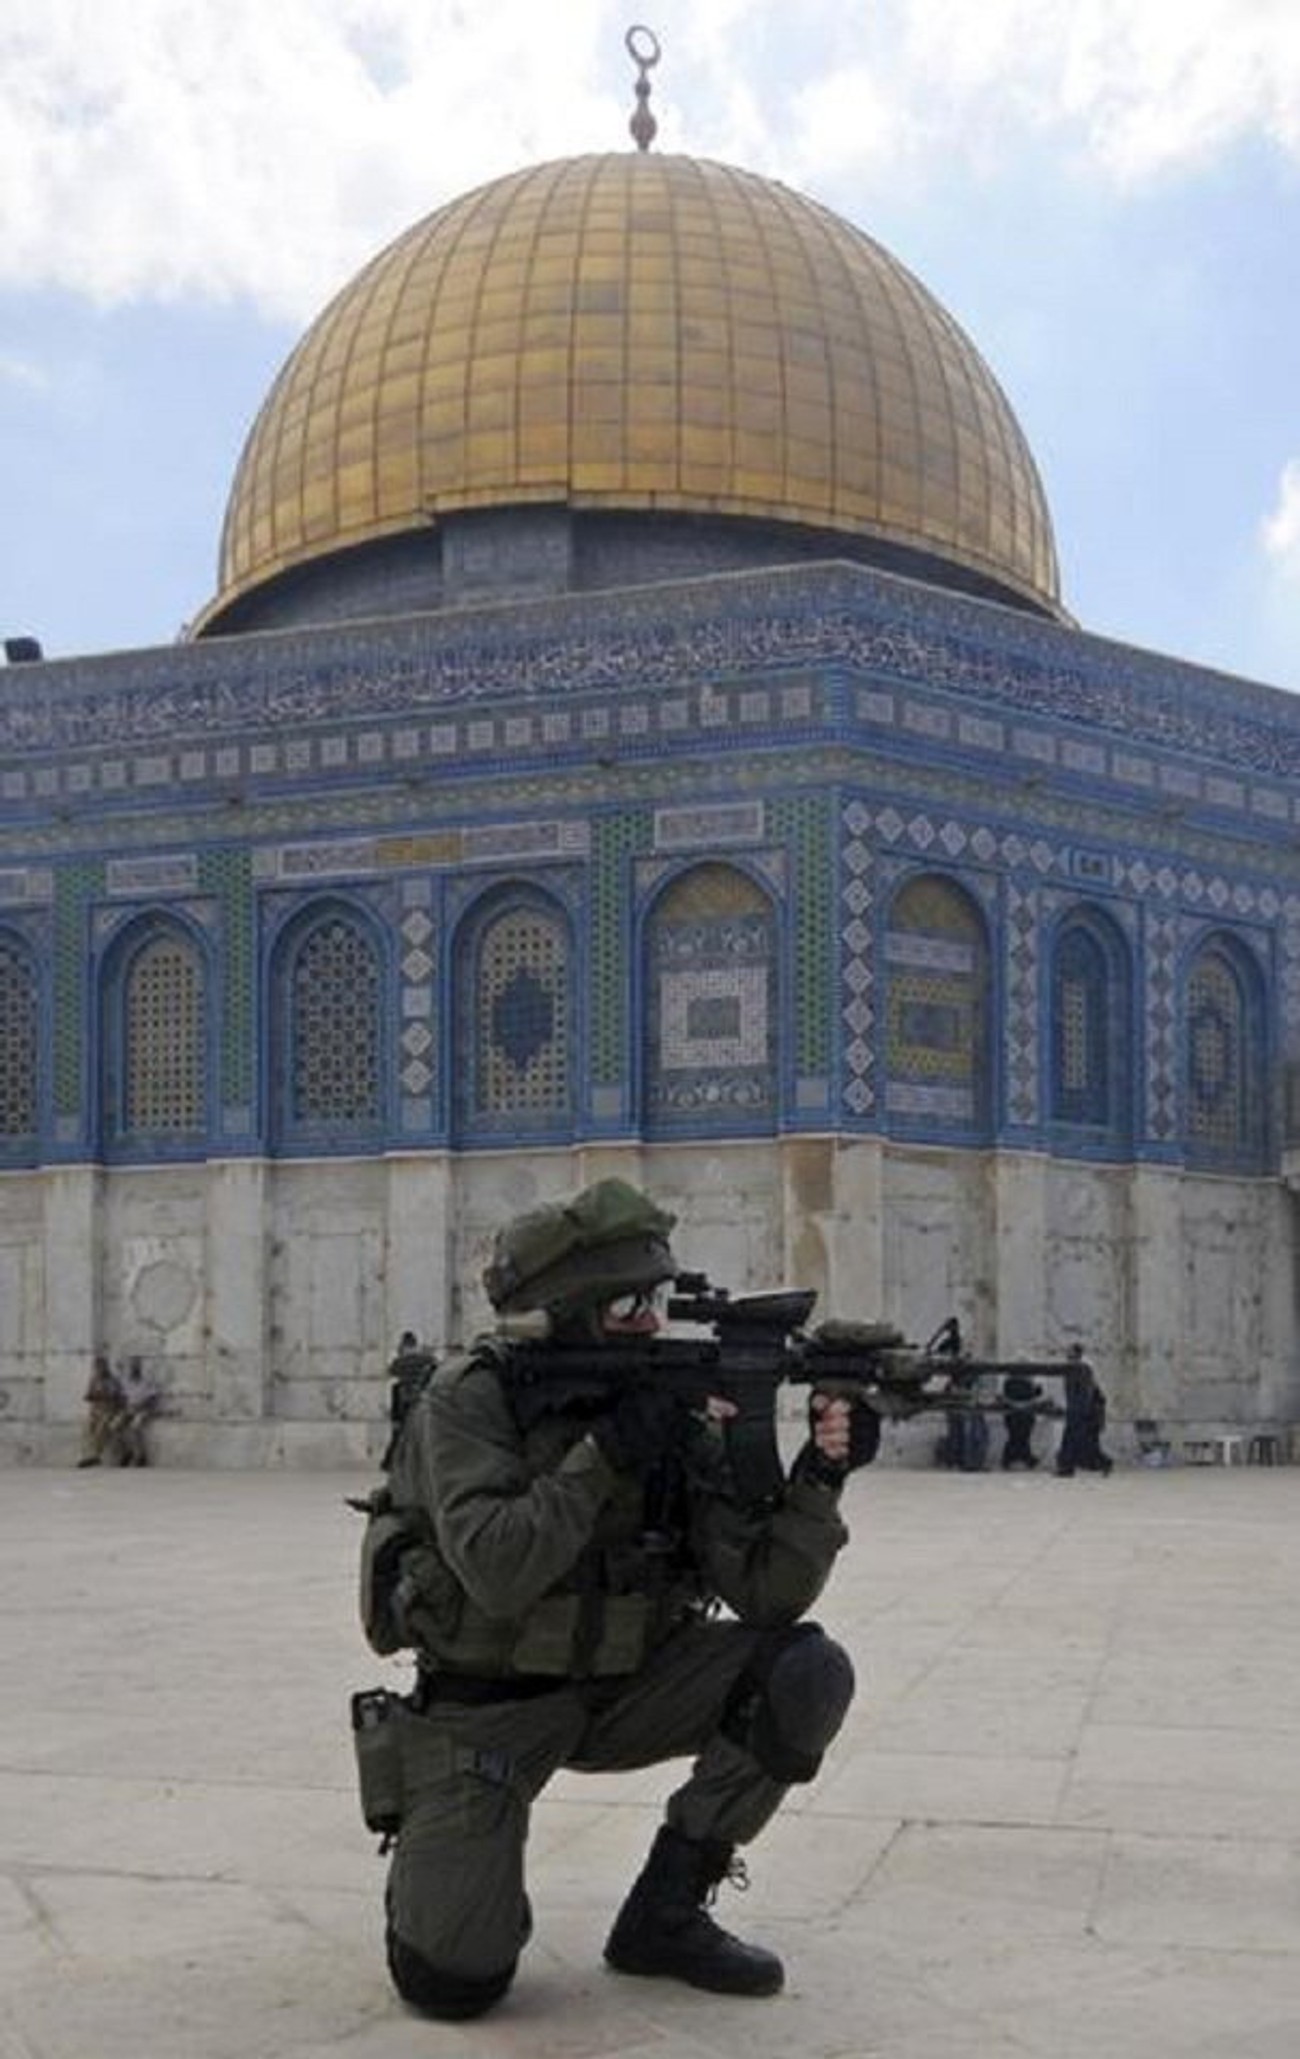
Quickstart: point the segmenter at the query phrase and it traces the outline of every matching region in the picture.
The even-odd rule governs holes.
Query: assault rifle
[[[1092,1378],[1077,1346],[1062,1360],[985,1360],[966,1354],[956,1317],[947,1320],[923,1348],[907,1343],[895,1327],[879,1322],[825,1321],[808,1333],[816,1290],[783,1290],[734,1296],[699,1273],[681,1273],[666,1307],[670,1320],[706,1327],[707,1338],[617,1335],[592,1343],[522,1337],[511,1343],[507,1376],[518,1414],[527,1422],[552,1410],[603,1402],[623,1384],[642,1380],[672,1392],[692,1411],[703,1411],[714,1397],[729,1404],[722,1426],[739,1497],[745,1505],[760,1505],[775,1495],[785,1479],[776,1433],[776,1395],[783,1382],[797,1384],[896,1420],[938,1410],[958,1414],[1006,1414],[1010,1408],[1058,1417],[1066,1412],[1059,1403],[1039,1398],[1012,1400],[982,1391],[981,1383],[1014,1375],[1032,1383],[1045,1378],[1069,1383]]]

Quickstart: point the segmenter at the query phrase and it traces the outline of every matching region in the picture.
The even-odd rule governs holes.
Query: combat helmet
[[[546,1204],[518,1216],[498,1231],[482,1282],[495,1311],[504,1316],[545,1309],[557,1323],[588,1317],[612,1300],[625,1294],[649,1289],[674,1276],[679,1269],[668,1240],[677,1218],[621,1178],[608,1178],[590,1185],[568,1201]]]

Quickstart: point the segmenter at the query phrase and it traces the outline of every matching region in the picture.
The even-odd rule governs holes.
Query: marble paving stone
[[[0,1882],[0,1995],[10,1986],[30,1974],[50,1971],[58,1955],[56,1943],[42,1919],[40,1907],[21,1878],[2,1878]],[[4,2046],[0,2042],[0,2059],[3,2059]]]
[[[846,1907],[845,1921],[881,1942],[904,1948],[910,1938],[933,1931],[947,1944],[1003,1949],[1010,1938],[1029,1949],[1064,1940],[1084,1942],[1106,1869],[1109,1842],[1101,1835],[1044,1828],[910,1823],[900,1828],[867,1880]]]
[[[1296,1741],[1293,1732],[1258,1729],[1198,1729],[1191,1709],[1182,1728],[1093,1725],[1082,1740],[1062,1796],[1061,1821],[1176,1835],[1241,1836],[1251,1839],[1300,1838],[1300,1785],[1295,1781]]]
[[[538,1909],[567,1904],[594,1908],[604,1916],[603,1935],[643,1862],[660,1820],[659,1810],[648,1807],[605,1807],[596,1811],[582,1810],[583,1823],[561,1842],[552,1837],[546,1845],[530,1852],[530,1878],[538,1883]],[[557,1815],[567,1814],[570,1804],[541,1802],[536,1813],[537,1823],[550,1826]]]
[[[335,1792],[272,1790],[252,1784],[234,1790],[196,1780],[187,1785],[86,1778],[70,1782],[51,1775],[22,1776],[0,1772],[0,1849],[9,1863],[32,1867],[48,1864],[165,1879],[181,1878],[348,1885],[369,1840],[352,1795]]]
[[[1212,1951],[1300,1955],[1300,1865],[1294,1842],[1260,1843],[1245,1848],[1225,1840],[1117,1836],[1110,1840],[1110,1854],[1094,1917],[1096,1935],[1131,1944],[1168,1944]]]
[[[5,1472],[0,1509],[0,2059],[549,2059],[979,2059],[1295,2059],[1300,2050],[1300,1616],[1300,1468],[1118,1472],[1107,1482],[889,1471],[858,1476],[845,1498],[854,1539],[817,1611],[852,1652],[861,1693],[815,1784],[797,1791],[749,1855],[750,1893],[723,1892],[720,1919],[783,1953],[788,1986],[779,1998],[752,2004],[613,1975],[600,1962],[604,1935],[684,1764],[625,1777],[561,1774],[534,1812],[528,1866],[538,1925],[514,1990],[498,2012],[470,2027],[423,2022],[396,2001],[382,1961],[384,1863],[356,1808],[346,1701],[357,1686],[407,1684],[410,1665],[369,1655],[354,1620],[357,1523],[342,1506],[365,1475]]]
[[[1239,2050],[1256,2059],[1293,2059],[1300,2022],[1293,1963],[1264,1954],[1143,1952],[1086,1939],[1078,1944],[1020,1943],[1011,1931],[998,1944],[981,1937],[968,1947],[920,1929],[904,1947],[891,1941],[873,1948],[866,1934],[853,1933],[860,1965],[871,1967],[856,2010],[861,2044],[846,2051],[924,2059],[993,2054],[1002,2059],[1098,2059],[1098,2055],[1148,2055],[1148,2059],[1234,2059]]]
[[[861,1751],[829,1770],[819,1797],[822,1812],[852,1818],[857,1816],[978,1822],[1049,1823],[1056,1819],[1064,1773],[1063,1761],[1045,1758],[1031,1760],[1015,1756],[983,1756],[976,1750],[941,1753],[900,1749]],[[905,1727],[900,1733],[900,1744],[906,1737]]]
[[[1008,1664],[986,1670],[968,1658],[935,1666],[924,1682],[924,1694],[909,1696],[902,1721],[897,1710],[881,1709],[867,1730],[866,1742],[886,1754],[899,1744],[912,1754],[1059,1757],[1068,1751],[1078,1736],[1094,1684],[1089,1678],[1063,1682],[1048,1670]]]
[[[1178,1728],[1193,1710],[1197,1726],[1240,1733],[1259,1727],[1275,1734],[1300,1731],[1300,1709],[1294,1705],[1291,1690],[1300,1668],[1300,1631],[1262,1639],[1258,1649],[1243,1651],[1239,1625],[1230,1640],[1203,1631],[1189,1650],[1182,1633],[1137,1639],[1132,1646],[1116,1647],[1096,1692],[1091,1713],[1097,1723],[1115,1728]]]

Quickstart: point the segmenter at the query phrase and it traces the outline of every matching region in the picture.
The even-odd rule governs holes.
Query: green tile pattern
[[[103,892],[104,869],[101,863],[89,862],[64,866],[56,872],[54,915],[54,1053],[53,1078],[55,1119],[77,1119],[82,1113],[85,1031],[89,1002],[89,973],[90,903]]]
[[[627,1008],[632,947],[628,871],[629,856],[650,849],[653,818],[650,809],[634,809],[600,817],[594,825],[591,857],[590,1004],[590,1078],[595,1085],[623,1085],[628,1046]]]
[[[205,848],[200,855],[200,884],[202,892],[217,900],[220,908],[218,961],[222,969],[220,1035],[220,1100],[225,1105],[249,1106],[253,1099],[256,1037],[254,901],[252,889],[250,851],[227,847]]]
[[[834,921],[833,800],[827,795],[809,794],[767,803],[771,840],[788,851],[790,868],[790,931],[794,938],[792,1015],[795,1035],[795,1068],[803,1075],[825,1075],[831,1064]]]

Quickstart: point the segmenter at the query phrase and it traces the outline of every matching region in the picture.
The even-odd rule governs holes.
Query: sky
[[[545,158],[627,147],[633,93],[625,30],[644,19],[663,50],[652,79],[659,148],[734,162],[808,193],[878,239],[926,284],[969,334],[1005,390],[1038,460],[1055,526],[1065,604],[1081,626],[1107,638],[1300,691],[1300,0],[624,0],[107,0],[3,0],[0,50],[7,105],[0,131],[0,636],[35,635],[50,658],[172,642],[214,593],[221,519],[243,441],[279,367],[314,316],[365,260],[413,222],[478,183]]]

